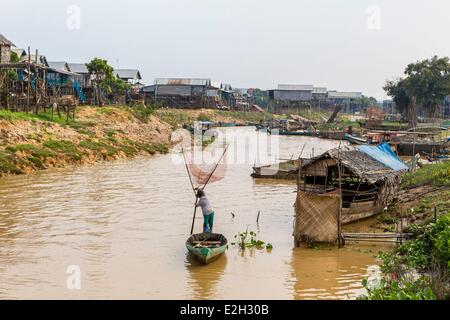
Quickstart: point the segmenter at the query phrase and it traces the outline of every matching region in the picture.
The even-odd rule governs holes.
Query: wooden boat
[[[207,264],[213,261],[219,257],[224,253],[228,246],[228,242],[226,238],[221,234],[211,233],[202,233],[200,234],[195,234],[188,238],[186,242],[186,246],[189,252],[198,260],[203,264]]]
[[[344,138],[352,144],[355,144],[359,145],[366,144],[368,143],[367,139],[355,136],[350,134],[346,134]]]
[[[272,129],[268,129],[269,134],[280,135],[300,136],[312,136],[312,133],[308,131],[292,131],[284,130]]]

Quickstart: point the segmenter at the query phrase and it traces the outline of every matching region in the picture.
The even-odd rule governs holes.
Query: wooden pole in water
[[[338,153],[338,169],[339,189],[339,193],[340,197],[338,215],[338,223],[337,227],[338,231],[338,239],[339,247],[342,247],[342,242],[341,225],[342,205],[342,165],[340,159],[340,151],[341,143],[339,144]]]
[[[190,172],[188,166],[184,151],[183,147],[182,149],[183,156],[185,163],[185,165],[188,175],[194,195],[196,199],[194,206],[193,220],[192,222],[190,234],[192,235],[193,233],[197,208],[198,200],[195,190]]]
[[[31,55],[30,48],[28,45],[28,64],[27,69],[28,75],[27,92],[27,108],[26,112],[28,112],[30,107],[30,95],[31,87],[30,89],[31,83]]]
[[[299,161],[298,169],[297,184],[297,198],[295,204],[295,209],[296,213],[295,215],[295,219],[297,219],[298,208],[298,204],[300,193],[301,189],[300,191],[301,172],[303,164],[302,155],[306,145],[306,143],[304,143],[304,144],[299,155],[298,161]],[[299,247],[300,243],[295,237],[296,237],[295,230],[295,225],[294,228],[294,237],[295,247]]]

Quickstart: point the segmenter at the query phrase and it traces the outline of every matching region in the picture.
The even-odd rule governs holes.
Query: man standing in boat
[[[202,189],[197,189],[197,196],[198,200],[197,203],[197,207],[201,207],[204,219],[203,230],[204,233],[212,233],[213,228],[214,216],[214,212],[205,193]]]

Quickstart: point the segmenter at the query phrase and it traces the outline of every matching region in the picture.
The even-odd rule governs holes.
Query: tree
[[[102,82],[101,86],[106,92],[111,93],[119,93],[123,94],[131,89],[131,85],[121,79],[114,77],[110,78],[109,78]]]
[[[383,88],[387,93],[388,95],[392,97],[398,111],[407,119],[411,126],[415,126],[416,122],[415,120],[416,116],[410,114],[409,109],[411,102],[410,98],[407,91],[407,87],[405,79],[400,79],[396,80],[387,81]]]
[[[404,71],[405,77],[397,80],[387,81],[383,89],[392,97],[397,107],[402,114],[407,117],[411,127],[415,127],[417,123],[417,106],[422,107],[429,116],[436,116],[439,106],[450,93],[450,63],[448,57],[440,58],[436,56],[428,59],[409,64]]]
[[[94,76],[95,91],[96,93],[98,104],[102,107],[104,103],[101,93],[101,87],[103,83],[110,81],[115,78],[113,73],[114,69],[110,66],[108,64],[107,60],[96,58],[86,65],[88,70],[90,74]]]
[[[415,97],[418,104],[422,106],[427,112],[429,116],[436,116],[438,112],[438,108],[445,98],[450,92],[450,63],[448,57],[440,58],[435,56],[430,59],[428,59],[409,64],[405,70],[405,75],[407,76],[406,85],[406,91],[411,98]]]

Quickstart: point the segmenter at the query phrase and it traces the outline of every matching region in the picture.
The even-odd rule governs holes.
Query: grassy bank
[[[427,165],[410,175],[406,175],[402,184],[403,189],[400,194],[398,203],[386,213],[382,214],[378,218],[380,225],[387,231],[395,231],[400,219],[404,219],[405,231],[413,234],[413,239],[395,247],[392,252],[380,254],[382,276],[379,283],[373,284],[363,282],[369,293],[361,299],[382,300],[412,300],[435,299],[450,299],[450,185],[449,181],[450,173],[450,162]]]
[[[403,177],[402,183],[402,187],[407,188],[416,187],[425,185],[444,186],[450,186],[450,161],[446,161],[441,163],[426,165],[416,171],[412,175],[408,174]]]
[[[191,124],[196,121],[207,121],[229,123],[245,124],[249,122],[253,122],[256,123],[262,120],[270,120],[277,116],[270,113],[249,112],[227,111],[207,109],[190,110],[182,109],[157,109],[154,114],[163,121],[169,124],[174,128],[177,128],[186,124]]]
[[[139,106],[134,107],[118,106],[92,107],[84,106],[76,109],[76,121],[67,121],[51,111],[38,113],[13,112],[6,110],[0,110],[0,176],[11,174],[21,174],[54,167],[62,167],[73,164],[85,164],[149,154],[166,153],[170,146],[170,137],[173,129],[198,121],[207,121],[243,124],[280,117],[267,113],[225,111],[206,109],[189,110],[181,109],[155,109],[151,107]],[[207,141],[203,144],[211,143]]]
[[[154,111],[149,108],[105,107],[101,108],[81,107],[77,109],[77,121],[68,121],[50,113],[35,113],[12,112],[5,110],[0,110],[0,175],[19,174],[55,167],[63,167],[70,164],[84,164],[148,154],[165,153],[169,151],[171,127],[153,115]]]

